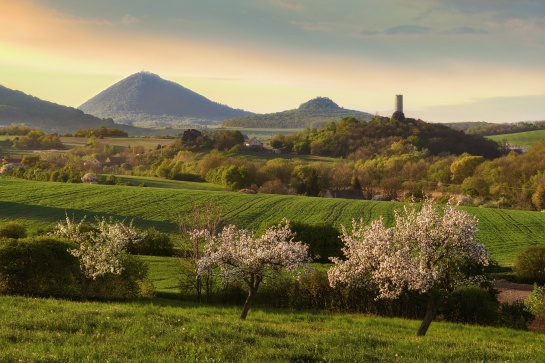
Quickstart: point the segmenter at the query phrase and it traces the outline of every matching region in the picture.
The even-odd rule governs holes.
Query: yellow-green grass
[[[0,296],[0,361],[5,362],[396,362],[543,362],[545,358],[545,341],[543,335],[515,330],[434,322],[425,337],[416,337],[419,321],[346,314],[312,313],[258,308],[251,310],[247,320],[242,322],[238,317],[240,307],[205,306],[170,300],[158,300],[128,303],[75,302],[59,300]]]
[[[264,194],[249,195],[240,193],[220,191],[156,188],[145,188],[126,186],[92,185],[61,183],[37,182],[18,179],[0,178],[0,221],[15,220],[38,225],[35,229],[48,229],[64,218],[66,213],[77,218],[99,216],[112,216],[118,219],[134,219],[135,224],[142,229],[152,227],[168,233],[177,233],[176,221],[180,214],[190,213],[195,203],[211,201],[222,211],[222,217],[225,223],[233,223],[242,228],[256,229],[279,222],[284,216],[290,220],[311,224],[326,222],[338,227],[342,224],[349,227],[352,218],[363,218],[366,223],[383,215],[388,224],[392,224],[394,211],[403,205],[399,203],[371,201],[363,201]],[[479,219],[479,237],[490,251],[493,259],[505,266],[510,265],[517,254],[528,246],[545,245],[545,213],[526,211],[466,207],[462,208]]]
[[[226,189],[216,184],[196,182],[183,181],[171,180],[161,178],[153,177],[130,176],[124,175],[115,175],[122,183],[129,183],[134,186],[143,186],[157,188],[183,189],[188,190],[198,190],[219,191],[223,191]]]
[[[155,149],[160,145],[166,147],[173,143],[175,139],[146,138],[132,137],[107,137],[102,139],[98,139],[99,143],[109,144],[113,146],[122,147],[124,148],[129,146],[133,147],[138,146],[143,146],[146,150]],[[89,138],[81,137],[61,137],[60,139],[67,148],[71,148],[79,146],[83,146],[89,142]]]
[[[508,144],[513,145],[528,147],[540,142],[545,139],[545,130],[534,130],[536,131],[521,132],[517,133],[497,135],[488,136],[486,137],[497,142],[507,141]]]

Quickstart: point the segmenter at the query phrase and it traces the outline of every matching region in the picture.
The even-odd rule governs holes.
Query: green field
[[[176,233],[176,219],[181,214],[189,213],[194,204],[211,200],[221,209],[224,223],[233,223],[240,227],[255,229],[278,222],[284,217],[290,220],[312,224],[327,222],[337,226],[344,225],[349,226],[352,218],[362,218],[368,222],[383,215],[387,223],[392,223],[394,210],[401,207],[401,203],[369,201],[362,201],[265,194],[250,195],[233,192],[163,188],[52,183],[0,178],[0,221],[18,220],[28,226],[31,233],[51,228],[65,217],[65,213],[76,218],[99,216],[112,216],[118,219],[134,219],[136,226],[143,229],[151,227],[169,233]],[[502,265],[510,265],[517,254],[526,247],[545,244],[545,213],[539,212],[463,207],[479,219],[479,237],[491,252],[493,258]]]
[[[535,130],[537,131],[532,131],[516,133],[488,136],[486,137],[497,142],[501,142],[506,140],[508,144],[513,145],[522,146],[527,148],[545,139],[545,130]]]
[[[116,175],[120,182],[125,183],[129,183],[134,186],[146,185],[146,187],[163,188],[175,189],[196,190],[221,191],[225,190],[224,188],[216,184],[208,183],[181,181],[157,178],[158,177],[127,176],[129,175]]]
[[[129,146],[134,147],[138,145],[142,146],[147,150],[156,149],[158,145],[162,145],[163,147],[167,147],[175,141],[175,139],[146,138],[131,137],[106,137],[108,138],[98,139],[98,143],[108,144],[115,146],[124,148]],[[79,146],[84,146],[89,140],[89,138],[81,137],[59,137],[63,143],[67,148],[71,148]]]
[[[2,296],[0,300],[0,361],[7,362],[398,362],[545,362],[544,335],[516,330],[434,322],[425,337],[417,337],[415,333],[420,321],[351,314],[314,313],[267,309],[253,309],[245,322],[238,319],[239,307],[205,306],[171,300],[158,300],[128,303],[73,302],[60,300]]]

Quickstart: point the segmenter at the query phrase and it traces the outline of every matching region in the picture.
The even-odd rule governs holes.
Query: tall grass
[[[381,361],[434,362],[532,362],[545,361],[544,336],[528,332],[444,323],[433,323],[426,337],[416,337],[415,333],[419,322],[399,319],[389,319],[357,315],[345,315],[254,309],[247,321],[238,320],[238,308],[224,307],[205,307],[164,300],[125,304],[115,303],[84,303],[47,299],[32,299],[21,297],[0,297],[0,361],[5,362],[377,362]]]

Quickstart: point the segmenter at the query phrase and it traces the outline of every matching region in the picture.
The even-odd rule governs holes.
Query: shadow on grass
[[[119,221],[124,220],[131,221],[127,216],[117,214],[97,213],[93,211],[67,208],[59,208],[44,206],[23,204],[15,202],[0,201],[0,218],[17,219],[34,219],[52,223],[56,223],[64,221],[67,214],[70,218],[74,218],[79,221],[87,215],[87,221],[93,222],[95,216],[99,218],[103,217],[107,218],[111,217]],[[134,224],[137,228],[142,230],[153,227],[162,232],[169,233],[173,233],[177,231],[177,227],[174,222],[149,220],[140,218],[133,218]]]

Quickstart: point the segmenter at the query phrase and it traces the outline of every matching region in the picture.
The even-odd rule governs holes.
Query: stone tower
[[[395,111],[403,113],[403,95],[396,95],[395,98]]]
[[[405,121],[405,116],[403,112],[403,95],[396,95],[395,98],[395,111],[392,116],[393,121],[394,120],[401,121]]]

